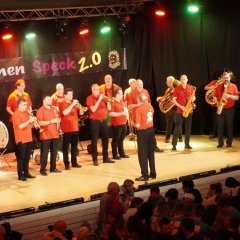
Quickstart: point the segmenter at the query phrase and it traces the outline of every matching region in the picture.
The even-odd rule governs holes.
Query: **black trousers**
[[[63,149],[62,147],[63,155],[63,160],[66,167],[70,166],[69,165],[69,155],[68,157],[69,144],[71,144],[71,164],[74,165],[77,163],[77,156],[78,148],[77,150],[78,142],[78,133],[77,131],[75,132],[68,132],[63,134]]]
[[[188,144],[189,146],[191,131],[192,117],[192,113],[190,113],[187,118],[183,117],[182,114],[182,113],[176,113],[176,122],[173,134],[172,145],[175,146],[177,145],[177,139],[181,130],[183,121],[185,120],[185,139],[184,139],[186,147]]]
[[[176,123],[176,107],[174,107],[167,112],[166,113],[166,139],[170,139],[170,135],[171,137],[173,123],[177,124]],[[182,126],[180,129],[179,136],[177,137],[182,138]]]
[[[106,160],[108,157],[108,138],[109,132],[108,125],[106,120],[100,120],[90,119],[91,133],[91,145],[92,157],[93,161],[97,160],[98,153],[97,152],[97,143],[99,136],[101,136],[102,142],[102,150],[103,160]]]
[[[17,161],[17,165],[18,177],[24,176],[22,175],[24,174],[28,174],[29,172],[28,167],[29,169],[29,163],[31,152],[33,148],[33,142],[29,142],[25,143],[20,142],[16,145]]]
[[[113,157],[117,156],[119,152],[120,157],[121,156],[125,154],[123,144],[124,139],[126,135],[127,129],[127,127],[125,123],[124,125],[114,126],[112,126],[112,140],[111,144],[112,148],[112,153]]]
[[[212,134],[218,136],[218,129],[217,120],[217,116],[218,114],[216,113],[217,109],[216,107],[212,107],[211,109],[212,123],[213,124],[212,129]]]
[[[47,162],[49,150],[50,148],[50,171],[55,170],[56,168],[56,159],[58,150],[59,138],[55,138],[53,139],[41,140],[40,158],[40,172],[42,172],[46,171]]]
[[[227,135],[227,142],[226,140],[227,145],[232,145],[233,137],[233,122],[235,110],[234,107],[229,108],[223,109],[221,114],[219,115],[217,114],[218,135],[218,143],[219,145],[223,145],[224,143],[224,131],[225,125],[226,123]]]
[[[146,128],[148,129],[141,130],[137,130],[137,135],[138,153],[139,165],[140,165],[142,177],[146,178],[147,180],[148,176],[148,162],[149,164],[150,170],[150,174],[153,176],[156,176],[155,164],[155,160],[154,151],[156,146],[155,143],[155,137],[153,128]]]

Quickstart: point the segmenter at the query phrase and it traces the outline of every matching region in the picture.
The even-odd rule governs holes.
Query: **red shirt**
[[[107,105],[103,98],[100,103],[98,107],[95,112],[92,112],[90,107],[94,106],[99,98],[95,97],[92,93],[92,95],[88,96],[86,100],[86,104],[88,108],[89,118],[90,119],[103,120],[107,118]]]
[[[120,214],[124,214],[124,210],[125,210],[124,206],[118,201],[115,195],[111,192],[107,192],[107,194],[113,197],[115,197],[110,201],[109,206],[110,204],[110,209],[114,209],[118,211]]]
[[[128,88],[124,91],[124,101],[130,102],[129,101],[129,99],[130,93],[134,90],[130,87]]]
[[[189,98],[190,98],[193,92],[193,87],[189,85],[186,85],[186,89],[185,87],[184,89],[182,85],[180,85],[175,88],[173,93],[173,97],[176,97],[176,100],[180,105],[185,106],[186,106],[187,103]],[[183,112],[181,108],[177,107],[177,113],[181,113]]]
[[[27,109],[30,107],[28,106],[32,106],[32,103],[29,95],[25,92],[22,93],[22,95],[19,95],[17,91],[18,90],[13,91],[9,96],[7,102],[7,107],[9,107],[14,113],[18,108],[17,100],[18,101],[20,99],[24,99],[26,100],[28,105]],[[12,121],[12,117],[10,117],[10,121]]]
[[[37,121],[50,121],[58,116],[58,112],[56,108],[52,107],[49,108],[51,109],[48,109],[44,106],[43,106],[39,109],[38,110],[36,115],[37,117]],[[50,139],[59,138],[59,134],[57,129],[57,125],[56,123],[52,123],[45,126],[41,126],[41,127],[43,130],[44,131],[40,132],[40,140],[45,140]]]
[[[140,127],[136,129],[139,130],[140,130],[148,128],[153,127],[153,116],[154,110],[150,103],[144,103],[137,107],[134,112],[134,120],[136,124],[140,124]]]
[[[145,94],[146,95],[148,99],[148,103],[152,103],[151,102],[150,96],[147,90],[146,89],[142,89],[142,91],[140,92],[136,89],[135,89],[129,94],[129,98],[128,105],[135,104],[139,103],[137,101],[138,96],[142,94]]]
[[[109,112],[122,112],[124,111],[124,107],[125,105],[123,100],[122,100],[119,102],[115,100],[114,102],[111,102],[111,111]],[[120,116],[116,116],[118,117],[111,116],[111,125],[116,126],[122,125],[126,124],[126,116],[122,116],[124,115]]]
[[[64,98],[64,94],[61,96],[57,95],[57,93],[55,93],[51,96],[52,102],[52,106],[58,107],[59,108],[60,101],[61,103],[63,101],[65,97]]]
[[[110,88],[106,88],[106,84],[102,84],[99,88],[100,88],[100,93],[107,95],[105,96],[112,97],[113,95],[113,90],[118,89],[116,88],[121,88],[116,84],[112,84],[112,87]]]
[[[220,101],[224,90],[224,84],[219,84],[216,88],[214,94],[215,97],[217,98],[218,102]],[[229,83],[227,93],[228,94],[236,96],[238,96],[238,90],[236,85],[232,83]],[[229,98],[225,100],[227,100],[226,106],[225,104],[223,107],[224,108],[230,108],[235,105],[235,100],[233,100]]]
[[[79,130],[79,127],[78,116],[79,111],[75,105],[67,115],[63,115],[63,111],[68,108],[71,104],[72,103],[69,103],[64,100],[59,105],[59,109],[61,120],[61,128],[64,133],[71,132],[75,132]]]
[[[24,143],[31,142],[33,141],[32,136],[32,124],[29,123],[27,126],[21,129],[20,130],[19,125],[23,123],[28,121],[30,118],[29,113],[26,111],[22,112],[18,110],[16,110],[12,116],[12,120],[14,131],[16,145],[17,144],[20,142]]]

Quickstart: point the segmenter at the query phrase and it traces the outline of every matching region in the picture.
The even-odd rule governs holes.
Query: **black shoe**
[[[145,178],[142,176],[138,178],[135,178],[135,181],[148,181],[150,179],[146,178]]]
[[[24,173],[24,177],[29,178],[36,178],[36,176],[33,176],[29,173],[25,174]]]
[[[77,162],[76,164],[72,164],[72,167],[75,168],[81,168],[82,166],[83,165],[79,165]]]
[[[170,139],[165,139],[165,143],[169,143],[170,141]]]
[[[97,160],[94,160],[93,163],[94,166],[99,166],[99,164]]]
[[[21,177],[18,177],[18,180],[22,181],[26,181],[27,179],[27,178],[23,176],[19,176]]]
[[[148,178],[156,179],[156,175],[154,175],[150,174],[149,176],[148,174]]]
[[[122,158],[129,158],[129,156],[125,154],[119,156]]]
[[[231,144],[227,144],[227,148],[231,148],[233,146]]]
[[[46,171],[42,171],[42,173],[40,170],[40,174],[43,176],[47,176],[48,174],[47,175]]]
[[[218,146],[217,144],[217,148],[222,148],[223,146],[223,144],[219,144]]]
[[[185,148],[190,149],[191,149],[193,148],[189,145],[185,145]]]
[[[212,134],[214,135],[209,136],[209,139],[217,138],[218,136],[216,134]]]
[[[182,137],[179,137],[179,142],[182,142],[183,141]]]
[[[175,145],[174,147],[173,145],[172,150],[175,151],[177,150]]]
[[[55,170],[50,170],[50,172],[56,173],[60,173],[63,172],[57,169],[53,169]]]
[[[154,151],[156,152],[160,152],[161,153],[165,151],[163,150],[162,150],[156,146]]]
[[[70,167],[69,166],[65,166],[65,170],[70,170]]]
[[[104,160],[103,159],[103,163],[115,163],[115,161],[113,161],[108,158]]]
[[[113,159],[118,160],[122,159],[121,158],[118,154],[117,156],[114,156]]]

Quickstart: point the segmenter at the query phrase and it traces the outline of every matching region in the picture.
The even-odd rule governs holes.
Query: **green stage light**
[[[28,39],[34,38],[36,35],[34,32],[30,32],[28,33],[27,33],[25,37]]]
[[[188,7],[188,11],[191,12],[198,12],[199,8],[197,5],[189,5]]]
[[[109,25],[106,21],[104,21],[100,28],[100,32],[102,33],[106,33],[110,31],[111,29]]]
[[[35,27],[33,22],[30,22],[27,28],[25,33],[25,37],[26,39],[30,39],[35,38],[36,34],[35,33]]]

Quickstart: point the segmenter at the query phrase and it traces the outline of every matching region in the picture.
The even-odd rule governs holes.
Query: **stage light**
[[[26,39],[31,39],[35,37],[36,36],[34,24],[35,23],[31,22],[28,27],[25,34]]]
[[[155,12],[155,14],[158,16],[165,16],[166,12],[162,5],[158,0],[156,3]]]
[[[111,29],[109,24],[105,19],[104,21],[101,25],[100,30],[101,33],[106,33],[110,31]]]
[[[130,16],[126,15],[128,16],[121,16],[120,21],[120,29],[119,29],[122,33],[123,35],[127,35],[129,33],[129,29],[130,25],[129,27],[130,20]]]
[[[5,23],[5,25],[3,27],[1,35],[2,36],[2,40],[6,40],[11,39],[13,35],[12,30],[12,24],[10,23]]]
[[[198,4],[193,0],[188,0],[188,11],[193,13],[198,12],[199,8]]]
[[[28,208],[27,208],[16,210],[11,211],[7,212],[0,213],[0,220],[8,219],[11,218],[18,217],[28,214],[33,213],[35,212],[35,208],[34,207],[30,207]]]
[[[240,165],[227,165],[227,167],[223,168],[220,169],[220,172],[228,172],[233,171],[240,170]]]
[[[83,20],[83,22],[82,22],[80,27],[79,30],[79,35],[85,35],[85,34],[89,33],[89,28],[87,22],[87,20]]]
[[[62,41],[66,41],[68,39],[67,30],[68,24],[68,20],[64,18],[62,19],[57,19],[55,22],[54,30],[53,33],[55,41],[59,42]]]
[[[191,180],[205,177],[211,176],[216,174],[216,171],[215,170],[211,170],[209,171],[198,173],[193,174],[179,177],[179,181],[187,180]]]
[[[59,208],[65,207],[78,204],[80,203],[84,203],[84,198],[80,197],[81,198],[70,199],[72,200],[67,200],[59,202],[53,203],[46,203],[43,205],[38,206],[38,210],[41,211],[45,211],[54,209]]]

